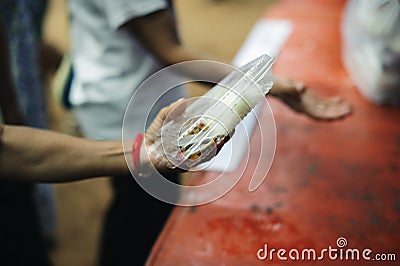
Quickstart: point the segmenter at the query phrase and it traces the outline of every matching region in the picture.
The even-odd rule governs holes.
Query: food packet
[[[173,117],[169,122],[163,125],[160,132],[161,138],[150,147],[150,152],[164,152],[168,160],[172,163],[173,167],[188,170],[201,163],[210,159],[215,156],[234,131],[234,129],[247,114],[262,100],[272,87],[274,80],[273,75],[270,69],[276,59],[267,55],[263,55],[248,63],[242,67],[233,71],[206,93],[198,98],[190,100],[184,112],[177,117]],[[233,145],[242,145],[240,142]]]

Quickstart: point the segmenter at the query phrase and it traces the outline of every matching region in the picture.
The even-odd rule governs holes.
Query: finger
[[[165,122],[167,121],[167,117],[169,117],[171,112],[173,113],[177,113],[182,112],[183,105],[186,109],[186,100],[182,98],[174,102],[168,106],[161,109],[149,127],[146,131],[145,137],[145,141],[146,145],[150,145],[155,142],[155,141],[158,137],[158,135],[157,135]]]
[[[183,98],[180,99],[169,106],[167,112],[168,110],[168,113],[165,119],[165,122],[171,121],[172,120],[180,115],[186,110],[187,104],[187,100]]]
[[[294,96],[301,94],[306,91],[306,87],[304,83],[300,81],[290,79],[286,77],[277,77],[275,81],[273,86],[275,89],[276,93],[281,94],[279,95]]]
[[[333,103],[338,103],[343,102],[343,99],[342,98],[338,96],[334,96],[334,97],[329,98],[329,101]]]
[[[186,100],[182,98],[174,102],[168,106],[161,109],[156,119],[163,121],[167,119],[167,117],[171,117],[171,116],[180,114],[186,107]]]
[[[304,83],[300,81],[296,81],[293,83],[294,87],[299,94],[300,92],[300,94],[305,92],[306,91],[306,87]]]
[[[350,105],[346,103],[342,103],[344,104],[326,105],[322,108],[315,109],[313,114],[314,118],[321,119],[329,120],[332,119],[337,119],[342,118],[350,114],[352,109],[351,110],[351,105]]]
[[[339,97],[334,97],[323,99],[318,97],[314,94],[308,91],[302,95],[302,105],[304,108],[304,113],[305,113],[315,119],[327,120],[340,118],[345,116],[351,113],[351,105]]]

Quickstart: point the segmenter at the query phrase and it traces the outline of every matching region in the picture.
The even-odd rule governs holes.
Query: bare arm
[[[179,39],[177,35],[172,14],[167,10],[161,10],[145,16],[133,19],[121,27],[127,29],[162,63],[166,66],[182,62],[194,60],[209,60],[223,62],[223,61],[205,53],[190,48],[180,43]],[[202,75],[206,75],[211,80],[220,80],[228,74],[229,74],[228,68],[216,65],[211,67],[208,69],[201,69]],[[199,69],[195,68],[196,69],[185,69],[187,76],[195,78],[199,76],[198,73]]]
[[[169,65],[192,60],[210,60],[222,62],[221,60],[201,52],[189,48],[180,43],[176,32],[173,18],[171,14],[168,10],[163,10],[132,20],[122,26],[136,36],[143,45],[165,65]],[[284,77],[276,77],[276,80],[270,92],[270,95],[278,98],[296,112],[302,113],[314,119],[321,120],[333,120],[344,117],[350,114],[352,109],[350,104],[337,97],[326,99],[321,98],[308,89],[302,82],[294,81]],[[186,75],[194,78],[199,77],[199,71],[202,71],[202,77],[206,76],[210,80],[220,80],[230,73],[230,68],[217,64],[212,64],[208,69],[188,68],[184,70]]]
[[[65,182],[104,176],[127,176],[130,172],[126,161],[132,162],[132,148],[133,140],[127,143],[125,151],[121,141],[95,141],[40,129],[18,126],[9,126],[0,123],[0,178],[18,180],[38,182]],[[171,118],[180,113],[186,108],[186,102],[181,99],[164,108],[160,111],[147,130],[139,151],[139,169],[130,168],[134,172],[141,170],[151,172],[155,168],[160,171],[171,171],[170,164],[165,155],[160,151],[147,154],[147,148],[160,138],[158,133],[167,117]],[[172,112],[172,116],[168,116]]]
[[[1,142],[0,151],[0,176],[3,178],[10,178],[18,180],[24,180],[46,182],[61,182],[72,181],[86,178],[113,175],[125,175],[130,173],[127,167],[121,142],[107,142],[93,141],[70,136],[45,130],[35,129],[27,127],[0,125]]]

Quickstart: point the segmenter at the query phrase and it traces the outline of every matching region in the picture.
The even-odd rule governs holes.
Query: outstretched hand
[[[163,125],[167,123],[171,120],[177,117],[184,112],[187,106],[187,103],[185,99],[181,99],[164,108],[163,107],[146,131],[144,138],[144,145],[142,145],[140,157],[141,161],[141,168],[145,167],[150,170],[150,162],[159,172],[166,172],[175,171],[184,172],[188,169],[182,169],[168,159],[162,146],[161,136],[160,131]],[[217,144],[213,145],[213,152],[201,157],[196,161],[196,165],[200,164],[209,160],[219,153],[224,144],[229,141],[230,137],[234,134],[234,129],[232,132]],[[169,145],[167,142],[163,144]]]
[[[144,142],[141,148],[140,161],[141,159],[141,167],[145,167],[150,168],[148,164],[151,163],[158,171],[163,172],[170,171],[173,167],[172,163],[166,156],[163,151],[154,150],[154,143],[160,140],[161,136],[159,133],[163,125],[163,124],[167,123],[170,119],[179,115],[185,110],[186,106],[186,99],[179,99],[168,106],[161,109],[146,131],[144,138]]]
[[[352,108],[351,104],[339,97],[321,98],[308,89],[302,82],[296,81],[281,77],[278,77],[275,82],[273,87],[271,90],[271,95],[276,96],[285,103],[292,109],[297,112],[302,113],[316,120],[336,120],[347,116],[351,114]]]

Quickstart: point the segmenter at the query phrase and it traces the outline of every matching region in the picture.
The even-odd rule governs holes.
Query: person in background
[[[121,127],[125,110],[130,98],[143,81],[163,67],[190,60],[205,60],[222,61],[215,57],[182,45],[178,35],[172,2],[165,0],[69,0],[70,25],[72,46],[71,50],[74,76],[69,97],[73,112],[84,136],[91,139],[119,140],[121,136]],[[145,263],[150,250],[170,213],[173,206],[157,200],[147,193],[132,179],[117,177],[112,177],[111,180],[114,197],[105,218],[100,248],[99,265],[139,265]],[[278,77],[270,94],[279,98],[296,111],[317,119],[328,120],[340,118],[349,114],[351,109],[349,104],[339,99],[321,99],[311,92],[300,82]],[[226,70],[215,66],[208,69],[202,69],[202,78],[206,73],[210,80],[219,80],[228,74]],[[144,125],[138,121],[144,120],[147,115],[147,110],[137,107],[135,131],[139,132]],[[167,103],[186,95],[183,89],[175,89],[168,96]],[[138,103],[148,103],[151,95],[161,95],[157,90],[148,90],[148,95],[138,99]],[[187,69],[186,76],[196,77],[196,70]],[[139,242],[138,247],[132,242]]]
[[[2,72],[0,109],[2,118],[5,123],[12,125],[25,125],[37,128],[47,128],[48,126],[42,71],[41,56],[41,51],[48,51],[49,45],[43,45],[41,36],[43,19],[47,8],[47,0],[21,0],[11,1],[0,1],[0,19],[2,55],[1,74]],[[1,179],[0,184],[0,194],[2,198],[0,209],[2,216],[0,244],[2,252],[2,263],[9,265],[46,265],[50,263],[46,253],[56,246],[56,208],[53,187],[48,184],[40,184]],[[26,221],[30,221],[29,227],[25,225]]]

